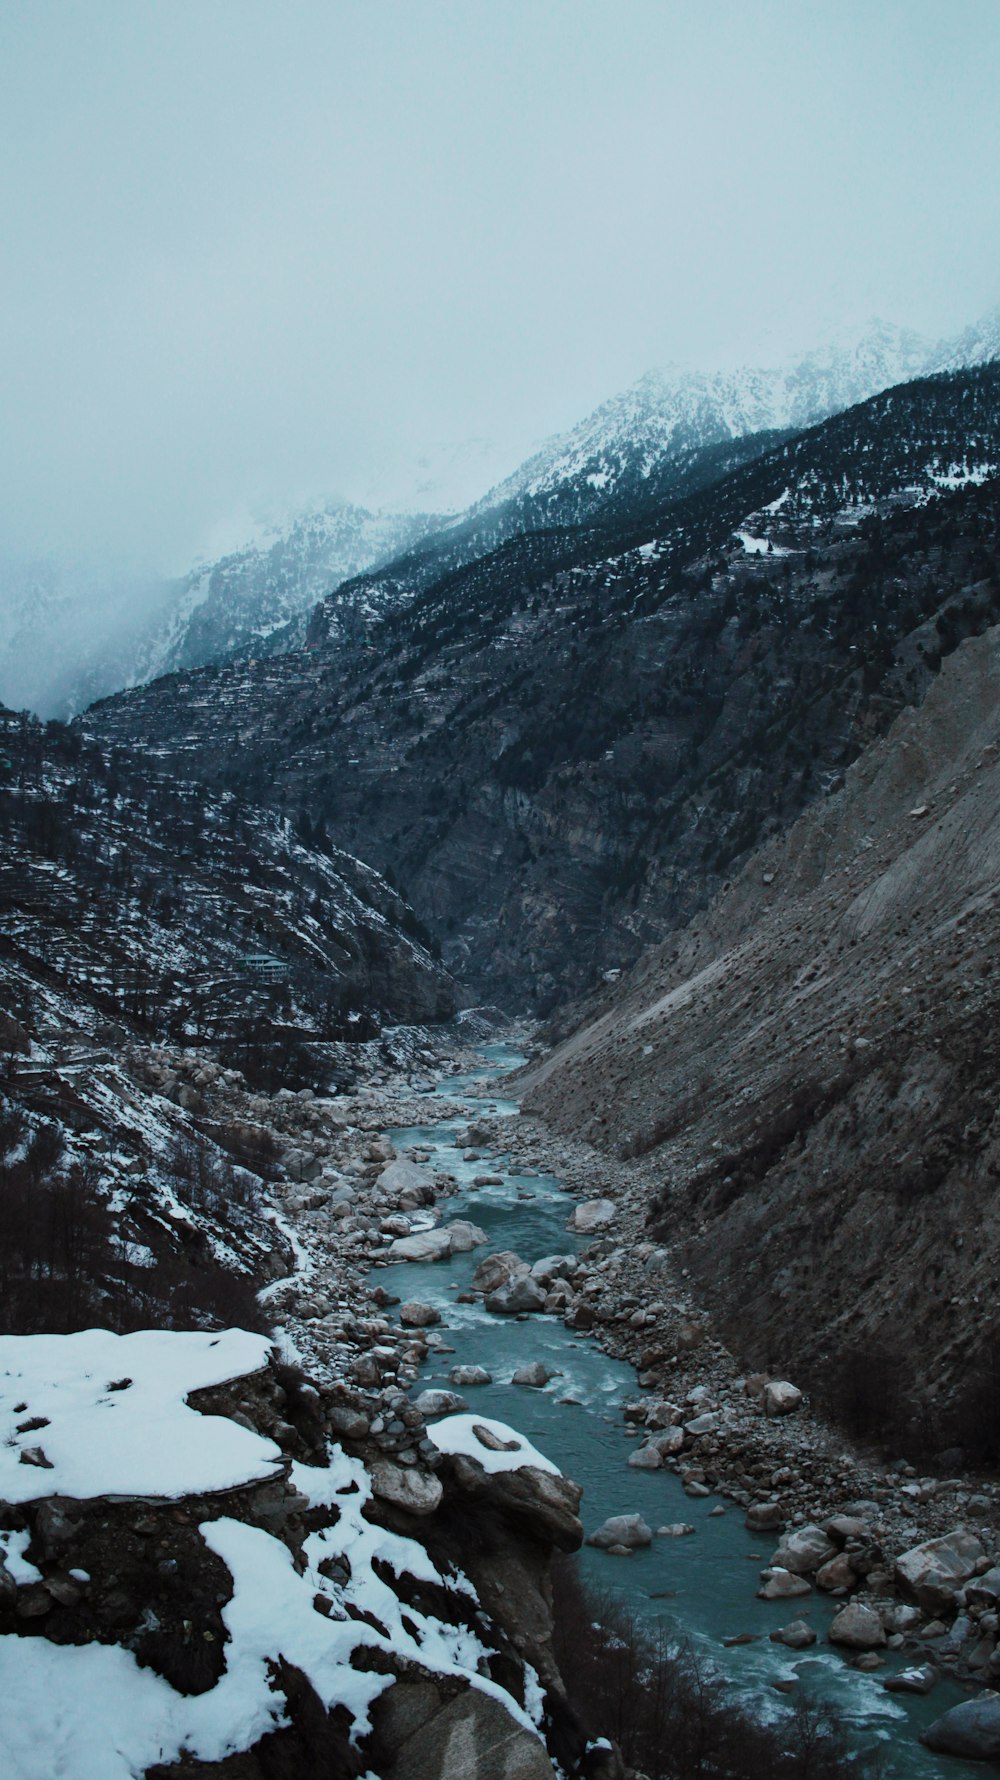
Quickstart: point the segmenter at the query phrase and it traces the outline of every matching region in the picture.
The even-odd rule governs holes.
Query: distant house
[[[272,955],[264,953],[245,954],[241,961],[245,970],[264,982],[279,982],[286,980],[288,969],[286,962]]]

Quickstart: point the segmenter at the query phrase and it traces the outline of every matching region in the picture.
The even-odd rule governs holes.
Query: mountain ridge
[[[966,329],[954,340],[930,344],[909,331],[879,321],[846,342],[834,342],[785,365],[725,372],[654,369],[547,444],[470,506],[452,514],[376,511],[344,501],[295,514],[245,545],[139,595],[151,617],[135,610],[135,594],[94,619],[94,635],[75,622],[65,588],[55,604],[42,591],[20,602],[24,609],[0,656],[0,694],[15,703],[34,703],[47,715],[71,715],[96,698],[181,668],[218,663],[240,655],[283,652],[302,644],[314,600],[343,586],[337,624],[353,629],[394,603],[404,603],[447,567],[462,567],[523,530],[583,521],[603,511],[616,493],[633,499],[639,485],[668,481],[671,467],[711,446],[736,446],[758,433],[795,431],[915,374],[977,363],[1000,354],[1000,310]],[[12,591],[19,572],[12,567],[5,572]],[[389,573],[365,577],[381,563]]]
[[[527,532],[429,584],[350,645],[326,646],[322,614],[310,630],[311,649],[249,669],[206,670],[188,682],[164,682],[93,709],[85,721],[95,734],[195,762],[198,774],[280,801],[395,872],[441,940],[450,964],[488,994],[550,1008],[691,916],[698,898],[759,840],[837,778],[846,762],[924,687],[944,651],[989,620],[997,594],[995,533],[1000,453],[1000,368],[989,366],[905,384],[731,468],[715,446],[692,487],[659,505],[620,503],[617,520]]]

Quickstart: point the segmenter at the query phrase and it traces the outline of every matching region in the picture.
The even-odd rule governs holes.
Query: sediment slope
[[[860,1354],[944,1434],[955,1402],[983,1383],[995,1337],[1000,1229],[1000,1119],[997,1114],[1000,815],[1000,629],[961,644],[916,710],[908,711],[849,769],[844,785],[758,854],[676,943],[650,954],[588,1023],[555,1049],[529,1077],[525,1108],[637,1162],[651,1189],[650,1219],[748,1361],[788,1362],[843,1389],[851,1356]]]

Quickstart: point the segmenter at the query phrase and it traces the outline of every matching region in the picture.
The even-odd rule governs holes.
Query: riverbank
[[[598,1156],[588,1146],[550,1133],[537,1119],[479,1120],[486,1155],[516,1167],[551,1170],[586,1206],[609,1200],[614,1211],[580,1255],[580,1266],[562,1314],[570,1327],[587,1332],[607,1352],[636,1368],[637,1390],[625,1413],[633,1437],[669,1428],[683,1433],[683,1445],[661,1457],[694,1498],[708,1492],[743,1509],[764,1543],[768,1534],[847,1518],[858,1522],[847,1559],[824,1580],[830,1596],[870,1602],[885,1623],[889,1641],[961,1677],[995,1683],[1000,1677],[996,1606],[991,1600],[1000,1545],[1000,1487],[994,1478],[922,1475],[902,1458],[886,1463],[859,1449],[814,1411],[805,1394],[789,1393],[790,1413],[768,1413],[768,1382],[795,1384],[793,1353],[780,1356],[771,1374],[748,1374],[720,1340],[665,1250],[645,1239],[645,1213],[651,1190],[641,1167]],[[982,1553],[970,1561],[972,1587],[923,1591],[923,1610],[897,1572],[898,1560],[915,1546],[959,1532],[978,1542]],[[992,1571],[987,1587],[977,1591],[974,1580]],[[824,1568],[821,1557],[804,1575]]]
[[[756,1508],[757,1565],[777,1581],[781,1617],[766,1620],[778,1633],[813,1603],[829,1612],[850,1601],[867,1614],[868,1648],[844,1644],[835,1660],[886,1673],[929,1660],[932,1673],[991,1681],[996,1641],[988,1590],[998,1544],[996,1485],[960,1478],[920,1478],[905,1466],[886,1467],[852,1448],[801,1400],[789,1415],[765,1414],[762,1378],[746,1379],[663,1252],[644,1239],[646,1187],[638,1167],[613,1163],[498,1104],[475,1045],[461,1044],[453,1032],[399,1036],[403,1068],[372,1067],[350,1097],[277,1096],[267,1104],[269,1127],[303,1178],[276,1189],[278,1223],[296,1246],[297,1270],[264,1292],[266,1313],[277,1318],[286,1352],[334,1394],[334,1428],[345,1439],[378,1448],[417,1491],[442,1463],[430,1434],[438,1404],[421,1403],[421,1383],[444,1389],[479,1339],[486,1358],[518,1320],[485,1310],[486,1282],[474,1285],[476,1263],[496,1252],[510,1252],[540,1176],[556,1177],[567,1196],[554,1231],[564,1231],[577,1202],[609,1201],[599,1228],[549,1239],[570,1258],[544,1280],[539,1314],[523,1321],[540,1352],[559,1329],[571,1335],[573,1376],[585,1373],[587,1349],[636,1369],[600,1418],[601,1465],[615,1478],[614,1507],[628,1513],[657,1498],[655,1478],[669,1480],[702,1533],[724,1524],[710,1518],[725,1508],[734,1524]],[[971,1591],[945,1591],[946,1616],[901,1596],[895,1565],[907,1549],[960,1530],[979,1541]],[[424,1308],[396,1304],[415,1268],[387,1264],[411,1238],[446,1232],[452,1222],[466,1225],[465,1246],[451,1266],[424,1259]],[[536,1426],[535,1402],[550,1415],[554,1396],[520,1389],[498,1411],[545,1447],[548,1423]],[[778,1541],[836,1520],[854,1522],[827,1552],[801,1538],[788,1565],[766,1563]],[[738,1586],[750,1624],[757,1584],[744,1550],[734,1571],[727,1630],[739,1639],[768,1635],[744,1632],[731,1602]],[[590,1461],[596,1424],[591,1420],[554,1455],[568,1473]],[[834,1556],[842,1563],[821,1588],[814,1573]],[[517,1278],[539,1260],[526,1241]],[[770,1685],[795,1686],[794,1671],[778,1671]],[[626,1569],[638,1577],[645,1558],[640,1551]],[[463,1190],[470,1208],[449,1204]]]

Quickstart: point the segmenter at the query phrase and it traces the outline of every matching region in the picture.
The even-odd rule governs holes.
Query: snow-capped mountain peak
[[[477,511],[522,494],[539,496],[572,479],[585,475],[595,487],[612,488],[626,471],[646,475],[669,455],[772,429],[801,429],[897,383],[943,367],[956,347],[937,347],[910,331],[876,319],[862,334],[837,340],[797,360],[777,366],[701,372],[670,365],[647,372],[629,388],[611,398],[569,432],[550,441],[513,475],[479,502]]]

